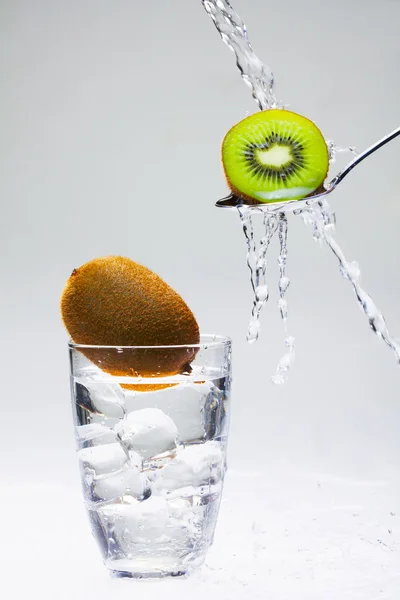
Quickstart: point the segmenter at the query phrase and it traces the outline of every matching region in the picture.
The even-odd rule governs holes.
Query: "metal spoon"
[[[278,212],[289,212],[299,209],[304,208],[330,194],[353,169],[361,162],[370,155],[396,137],[400,135],[400,127],[399,127],[372,145],[354,159],[340,172],[329,182],[304,199],[280,202],[264,203],[255,201],[251,203],[244,199],[232,194],[216,202],[216,207],[229,208],[234,208],[244,206],[250,208],[255,207],[258,211],[263,208],[267,212],[273,213]]]

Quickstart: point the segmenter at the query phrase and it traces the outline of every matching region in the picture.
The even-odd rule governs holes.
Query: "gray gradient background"
[[[299,470],[348,477],[384,478],[397,476],[400,459],[399,371],[389,350],[373,336],[348,284],[340,277],[333,255],[317,245],[299,218],[290,218],[288,274],[293,282],[288,293],[290,332],[297,338],[297,357],[288,385],[277,388],[268,381],[283,350],[283,333],[274,296],[263,314],[260,342],[248,347],[245,338],[252,298],[245,256],[245,242],[236,213],[214,209],[214,201],[227,192],[219,160],[220,141],[230,126],[257,108],[236,70],[233,56],[222,42],[198,0],[170,0],[140,3],[136,0],[15,0],[0,2],[1,110],[0,138],[1,250],[2,411],[1,458],[5,487],[60,483],[78,489],[68,385],[67,337],[60,322],[58,304],[61,290],[72,269],[98,255],[123,254],[150,267],[178,291],[192,308],[203,331],[231,335],[234,343],[234,386],[229,461],[231,469]],[[236,0],[235,6],[246,22],[255,51],[275,72],[277,97],[314,120],[328,138],[362,149],[399,124],[400,84],[398,79],[400,3],[396,0],[312,0],[277,2]],[[385,315],[392,334],[400,336],[398,245],[400,210],[398,179],[400,141],[395,141],[357,169],[331,198],[337,214],[337,237],[349,259],[359,260],[363,283]],[[269,284],[274,287],[278,270],[273,259]]]

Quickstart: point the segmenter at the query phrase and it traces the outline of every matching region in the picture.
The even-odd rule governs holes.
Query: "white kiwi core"
[[[284,145],[274,144],[273,146],[267,149],[258,149],[254,152],[257,159],[261,164],[266,166],[281,167],[289,163],[293,160],[293,157],[289,147]]]

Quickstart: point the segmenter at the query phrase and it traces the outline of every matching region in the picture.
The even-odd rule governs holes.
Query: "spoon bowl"
[[[330,194],[352,170],[366,158],[383,146],[395,138],[400,135],[400,127],[399,127],[369,147],[363,152],[357,156],[341,171],[329,182],[324,184],[324,186],[319,188],[312,194],[302,199],[289,201],[265,203],[248,200],[232,194],[216,202],[216,206],[222,208],[230,208],[245,207],[249,209],[254,208],[258,211],[263,210],[269,213],[287,213],[306,208]]]

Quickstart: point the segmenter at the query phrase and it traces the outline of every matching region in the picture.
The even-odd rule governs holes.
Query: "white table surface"
[[[1,597],[9,599],[39,598],[43,600],[99,600],[140,594],[141,600],[158,597],[169,598],[213,599],[334,600],[397,600],[400,596],[400,542],[399,511],[400,485],[393,475],[390,481],[353,481],[314,474],[279,475],[231,472],[228,476],[214,544],[203,567],[188,578],[156,581],[113,580],[103,566],[95,543],[90,533],[78,486],[45,483],[34,485],[11,485],[2,487]]]

